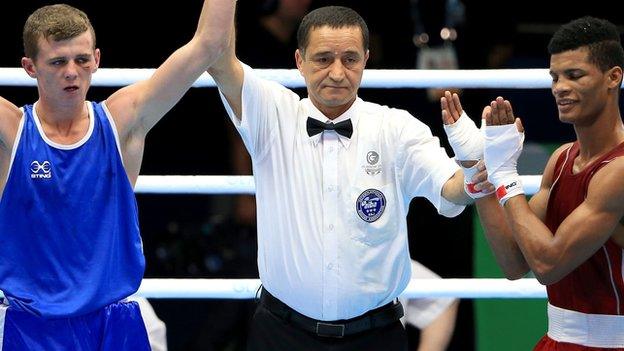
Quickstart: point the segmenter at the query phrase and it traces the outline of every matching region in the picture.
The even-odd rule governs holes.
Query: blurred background
[[[546,49],[549,37],[560,24],[584,15],[602,16],[622,27],[624,21],[614,7],[615,1],[597,0],[583,6],[571,5],[568,1],[414,0],[367,1],[285,0],[240,0],[238,14],[238,57],[255,68],[294,68],[295,33],[301,17],[310,9],[329,4],[350,6],[359,12],[367,22],[371,33],[369,68],[391,69],[434,68],[482,69],[491,68],[548,68],[549,58]],[[253,198],[217,195],[138,195],[144,248],[147,261],[146,278],[257,278],[255,222]],[[220,175],[251,174],[244,149],[228,120],[215,88],[193,88],[148,135],[141,174],[149,175]],[[97,33],[97,45],[102,51],[101,68],[156,68],[174,50],[188,41],[194,32],[201,6],[201,0],[168,2],[109,0],[105,1],[65,1],[87,12]],[[408,216],[411,256],[445,278],[502,277],[492,258],[472,208],[452,220],[440,217],[426,201],[417,199],[412,202]],[[545,300],[461,300],[456,330],[449,350],[529,350],[546,330]],[[167,324],[169,350],[244,350],[248,322],[255,305],[253,301],[151,299],[157,315]],[[503,90],[468,89],[461,92],[463,105],[473,119],[478,120],[483,106],[500,94],[511,100],[516,114],[523,117],[527,142],[520,166],[522,174],[539,174],[553,148],[574,138],[572,127],[558,123],[555,105],[548,89],[526,90]],[[421,89],[362,89],[359,94],[363,99],[407,110],[427,124],[447,148],[440,119],[438,91]],[[25,18],[37,7],[54,2],[25,0],[10,10],[5,8],[0,23],[0,67],[18,67],[23,53],[21,33]],[[36,88],[0,86],[0,95],[21,106],[36,101]],[[93,87],[88,96],[89,100],[100,101],[116,89]],[[410,328],[410,340],[415,343],[418,339],[418,330]]]

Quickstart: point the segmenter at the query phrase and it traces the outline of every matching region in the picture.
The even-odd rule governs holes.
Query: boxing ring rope
[[[429,88],[436,87],[469,88],[498,88],[529,89],[550,88],[552,80],[547,69],[500,69],[478,70],[376,70],[368,69],[364,71],[361,88]],[[155,69],[100,68],[93,76],[92,86],[114,87],[127,85],[150,77]],[[276,81],[290,88],[305,88],[305,82],[296,69],[255,69],[259,76]],[[0,85],[9,86],[36,86],[36,81],[28,76],[22,68],[0,68]],[[215,81],[205,72],[195,83],[192,87],[215,87]]]
[[[478,278],[460,279],[454,278],[452,279],[412,279],[401,296],[407,298],[439,297],[476,298],[546,298],[546,288],[533,278],[527,278],[511,281],[504,279]],[[255,298],[260,284],[260,279],[144,279],[136,295],[152,298],[182,298],[186,299],[207,298],[247,299]]]
[[[255,188],[252,176],[191,176],[169,175],[165,176],[153,175],[143,175],[138,177],[135,189],[135,193],[152,194],[168,194],[172,193],[183,194],[255,194]],[[533,195],[539,188],[541,177],[540,175],[523,175],[521,177],[525,192],[529,195]]]
[[[429,88],[433,87],[478,88],[548,89],[552,82],[547,69],[498,69],[496,70],[365,70],[361,88]],[[431,297],[484,298],[546,298],[545,287],[532,277],[511,281],[504,279],[473,278],[471,279],[412,279],[402,296],[408,298]],[[136,295],[151,298],[212,298],[245,299],[255,298],[260,283],[259,279],[144,279]],[[253,194],[255,190],[252,176],[165,176],[143,175],[138,177],[135,192],[145,194]],[[124,86],[149,77],[155,69],[135,69],[101,68],[93,75],[92,86],[109,87]],[[259,75],[265,78],[277,81],[290,88],[305,88],[304,80],[296,69],[256,69]],[[0,68],[0,86],[36,86],[36,81],[28,76],[22,68]],[[527,194],[534,194],[539,187],[541,175],[523,175],[522,180]],[[205,72],[192,87],[215,87],[215,81]]]

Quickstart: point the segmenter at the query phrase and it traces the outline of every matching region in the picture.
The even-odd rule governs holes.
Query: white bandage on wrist
[[[485,164],[488,171],[488,180],[495,186],[497,198],[502,205],[510,198],[524,193],[521,181],[517,171],[517,160],[522,151],[524,137],[524,133],[519,132],[515,124],[508,124],[499,126],[486,126],[484,129],[485,140],[484,155]]]
[[[476,164],[471,167],[465,167],[460,164],[464,175],[464,189],[467,195],[473,199],[478,199],[493,193],[489,191],[477,190],[474,188],[476,184],[472,182],[473,177],[479,172],[478,168],[478,164]]]
[[[519,195],[524,194],[522,183],[520,178],[517,173],[509,177],[501,179],[500,185],[496,186],[496,195],[501,205],[504,205],[506,201],[512,197]]]
[[[465,112],[462,112],[461,116],[455,123],[443,126],[450,144],[455,154],[455,159],[463,161],[468,160],[481,160],[483,156],[484,139],[481,131]]]

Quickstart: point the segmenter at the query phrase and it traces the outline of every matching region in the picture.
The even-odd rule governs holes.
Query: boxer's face
[[[613,79],[611,70],[604,72],[595,64],[589,60],[589,51],[587,46],[551,55],[550,74],[552,78],[552,93],[556,100],[560,121],[581,126],[586,125],[591,125],[604,111],[610,95],[609,91],[618,85]]]
[[[94,49],[91,32],[87,31],[75,37],[64,40],[56,41],[50,38],[40,38],[38,45],[39,49],[36,58],[23,57],[22,65],[28,74],[37,80],[40,99],[52,99],[61,104],[83,103],[90,86],[92,75],[98,68],[100,55],[99,49]]]

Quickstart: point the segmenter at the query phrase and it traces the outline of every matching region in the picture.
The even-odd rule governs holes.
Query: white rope
[[[546,298],[546,288],[533,278],[527,278],[514,281],[503,279],[495,279],[478,278],[474,279],[412,279],[402,296],[408,298],[437,297],[475,298]],[[249,299],[255,297],[260,285],[259,279],[144,279],[136,295],[151,298],[169,298],[196,299],[208,298],[213,299],[219,298],[226,299]]]
[[[252,176],[191,176],[169,175],[163,176],[149,175],[143,175],[138,177],[135,189],[135,193],[168,194],[174,193],[181,194],[255,194],[255,186]]]
[[[470,298],[546,298],[546,288],[533,278],[528,278],[511,281],[505,279],[483,278],[473,278],[469,279],[412,279],[401,296],[407,298],[442,297]],[[260,279],[171,279],[143,279],[139,289],[136,295],[148,298],[204,299],[250,299],[255,297],[260,285]],[[4,297],[0,290],[0,298]]]
[[[386,69],[380,70],[366,69],[364,73],[361,88],[417,88],[444,87],[463,88],[522,88],[529,89],[550,88],[552,80],[547,69],[511,69],[467,70],[418,70],[414,69],[402,70],[394,70]],[[93,75],[92,86],[118,87],[127,85],[150,77],[156,69],[140,68],[101,68]],[[259,75],[268,79],[280,82],[282,85],[293,88],[300,88],[305,87],[305,83],[297,69],[256,69]],[[36,86],[36,81],[28,76],[22,68],[0,68],[0,85],[9,86]],[[215,81],[205,72],[195,83],[193,87],[215,87]]]
[[[181,194],[255,194],[255,189],[253,176],[170,176],[143,175],[138,177],[135,189],[135,193],[164,194],[176,193]],[[539,188],[541,176],[536,175],[521,176],[525,192],[529,195],[534,194]]]

